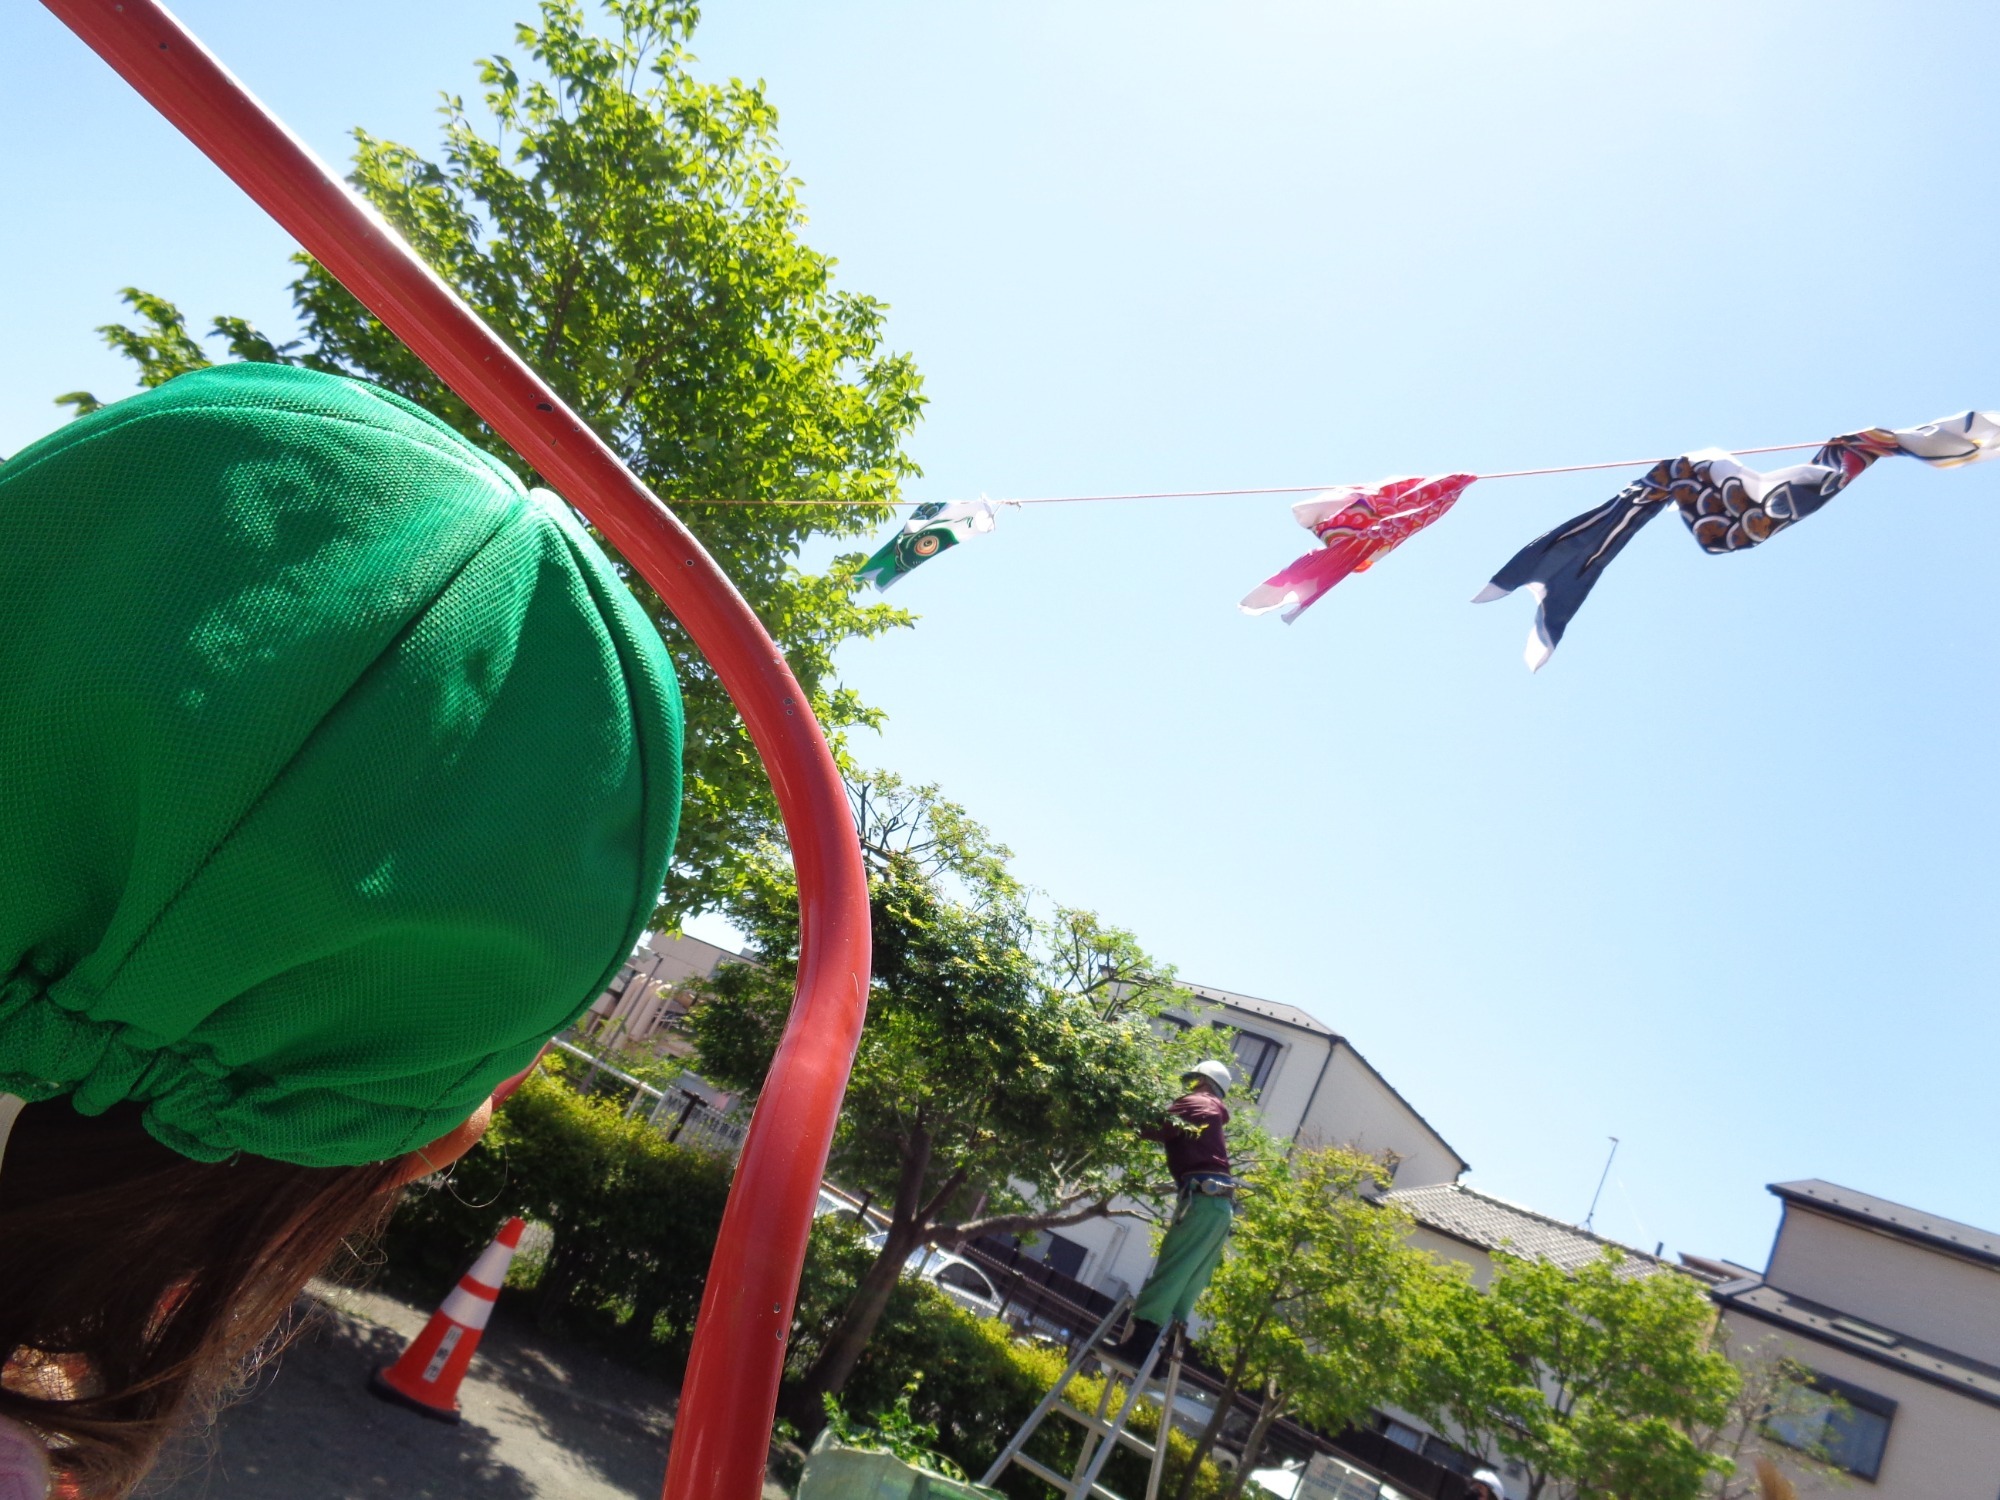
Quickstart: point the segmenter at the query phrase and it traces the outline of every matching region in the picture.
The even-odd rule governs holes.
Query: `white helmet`
[[[1500,1476],[1490,1468],[1482,1468],[1470,1476],[1470,1482],[1475,1485],[1484,1485],[1489,1489],[1494,1500],[1507,1500],[1506,1493]]]
[[[1182,1074],[1183,1081],[1199,1078],[1211,1083],[1219,1094],[1226,1096],[1232,1083],[1232,1075],[1228,1065],[1219,1060],[1209,1059],[1197,1063]]]

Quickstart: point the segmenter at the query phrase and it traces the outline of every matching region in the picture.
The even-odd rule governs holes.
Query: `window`
[[[1425,1435],[1421,1431],[1386,1416],[1379,1416],[1380,1431],[1392,1442],[1412,1452],[1421,1453]]]
[[[1878,1476],[1896,1406],[1896,1402],[1831,1376],[1809,1371],[1806,1379],[1792,1385],[1763,1424],[1767,1434],[1777,1441],[1823,1459],[1848,1473],[1872,1480]]]
[[[984,1299],[997,1300],[993,1289],[984,1276],[969,1265],[952,1262],[939,1269],[935,1279],[938,1283]]]
[[[1073,1279],[1080,1276],[1087,1254],[1087,1248],[1081,1243],[1069,1240],[1058,1234],[1044,1232],[1044,1243],[1040,1258],[1054,1270]]]
[[[1267,1081],[1281,1050],[1279,1044],[1268,1038],[1217,1023],[1215,1028],[1230,1037],[1230,1046],[1239,1083],[1254,1093],[1261,1091]]]

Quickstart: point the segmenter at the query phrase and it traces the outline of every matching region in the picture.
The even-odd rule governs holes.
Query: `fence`
[[[631,1090],[624,1114],[631,1119],[644,1111],[647,1122],[662,1131],[668,1140],[736,1158],[740,1153],[749,1122],[732,1108],[721,1109],[694,1089],[677,1082],[656,1086],[633,1076],[572,1042],[558,1039],[552,1045],[588,1066],[579,1086],[586,1093],[607,1091],[607,1083]]]
[[[982,1238],[962,1246],[959,1253],[986,1272],[1002,1300],[1002,1317],[1073,1346],[1075,1340],[1086,1336],[1110,1310],[1114,1299],[1022,1253],[1019,1247],[996,1238]]]

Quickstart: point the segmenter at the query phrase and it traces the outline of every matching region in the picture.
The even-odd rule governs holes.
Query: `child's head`
[[[44,1425],[79,1454],[115,1445],[119,1423],[163,1410],[140,1386],[159,1374],[147,1331],[146,1296],[191,1308],[207,1294],[175,1256],[210,1256],[216,1215],[254,1218],[269,1262],[238,1267],[242,1287],[290,1292],[336,1242],[311,1226],[373,1213],[401,1157],[451,1133],[601,990],[646,926],[669,858],[679,802],[680,712],[670,664],[651,624],[568,510],[402,399],[354,382],[286,367],[242,364],[195,373],[78,421],[0,465],[0,1089],[32,1101],[0,1171],[1,1410]],[[22,1275],[65,1277],[50,1241],[71,1220],[118,1237],[118,1196],[152,1216],[153,1257],[98,1300],[133,1303],[132,1317],[93,1323],[75,1285],[28,1293]],[[26,1367],[66,1358],[97,1387],[85,1431],[23,1386]],[[177,1353],[184,1374],[240,1348]],[[97,1165],[66,1176],[53,1162],[64,1153]]]

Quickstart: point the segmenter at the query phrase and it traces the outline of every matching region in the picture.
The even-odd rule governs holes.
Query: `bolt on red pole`
[[[793,1302],[822,1171],[865,1011],[870,940],[865,876],[843,786],[819,726],[779,649],[705,549],[599,437],[362,201],[154,0],[43,0],[44,4],[277,221],[614,544],[648,579],[718,673],[764,759],[790,838],[801,896],[800,972],[794,1008],[751,1124],[713,1258],[676,1423],[665,1492],[667,1500],[753,1500],[760,1489]]]

